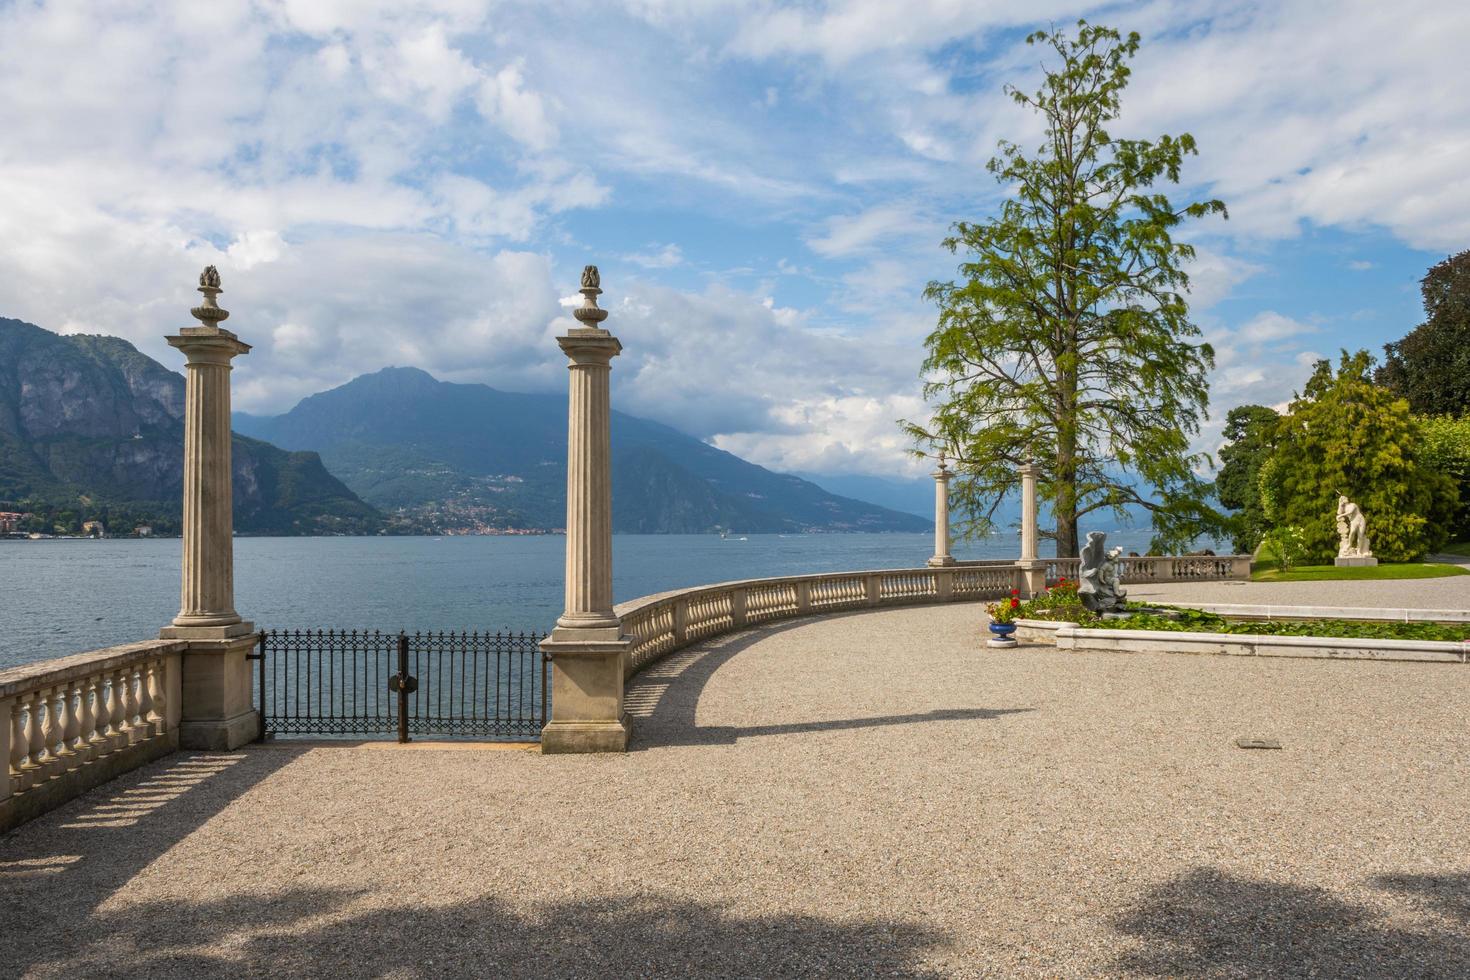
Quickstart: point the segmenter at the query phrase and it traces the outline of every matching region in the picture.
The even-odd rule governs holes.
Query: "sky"
[[[557,347],[584,263],[600,266],[609,327],[625,345],[613,371],[614,407],[673,425],[764,466],[803,473],[904,477],[925,472],[895,420],[925,417],[919,370],[936,312],[921,296],[927,281],[953,278],[958,260],[939,245],[952,221],[990,217],[1006,192],[984,170],[1000,138],[1035,145],[1040,125],[1004,95],[1005,84],[1036,88],[1045,56],[1023,42],[1028,31],[1087,19],[1143,35],[1115,137],[1192,133],[1199,143],[1173,199],[1222,198],[1231,215],[1193,223],[1192,315],[1218,353],[1203,449],[1213,451],[1228,407],[1286,402],[1319,357],[1396,340],[1422,320],[1417,281],[1431,264],[1470,244],[1470,3],[1165,0],[1127,4],[1048,0],[860,0],[787,4],[725,0],[393,0],[225,0],[137,3],[0,1],[0,313],[66,333],[118,334],[170,367],[182,366],[162,338],[187,324],[201,267],[218,265],[232,328],[255,349],[236,363],[234,407],[259,414],[286,411],[302,397],[389,365],[417,365],[441,378],[525,391],[562,390],[565,362]]]

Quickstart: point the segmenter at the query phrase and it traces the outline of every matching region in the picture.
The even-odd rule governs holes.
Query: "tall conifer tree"
[[[941,308],[937,327],[927,340],[926,395],[939,404],[931,424],[904,423],[920,445],[943,446],[959,457],[956,487],[963,530],[985,532],[1003,495],[1016,485],[1015,467],[1033,458],[1042,466],[1041,490],[1054,517],[1057,555],[1076,556],[1079,518],[1096,511],[1141,506],[1152,515],[1155,548],[1177,548],[1220,523],[1195,472],[1202,461],[1189,447],[1207,406],[1207,376],[1214,354],[1188,316],[1184,267],[1195,252],[1171,236],[1186,219],[1226,213],[1222,201],[1208,200],[1177,207],[1153,185],[1178,182],[1183,158],[1196,152],[1189,134],[1150,141],[1113,138],[1106,128],[1117,116],[1140,36],[1080,22],[1075,36],[1041,31],[1027,38],[1058,58],[1034,94],[1007,86],[1011,98],[1041,116],[1046,137],[1034,156],[1005,141],[988,169],[1009,192],[996,217],[980,223],[958,222],[945,247],[966,253],[958,282],[933,282],[925,293]]]

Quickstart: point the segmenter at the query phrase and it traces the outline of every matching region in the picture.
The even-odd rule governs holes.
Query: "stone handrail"
[[[757,623],[786,618],[877,607],[998,599],[1025,585],[1014,559],[993,559],[933,567],[808,575],[733,581],[646,596],[615,607],[625,634],[635,639],[623,671],[628,678],[655,660],[691,643]],[[1247,555],[1227,556],[1151,556],[1124,559],[1125,583],[1249,579],[1251,557]],[[1077,577],[1081,559],[1047,559],[1047,583]]]
[[[7,761],[6,779],[0,781],[0,833],[115,776],[177,749],[180,711],[180,657],[189,644],[179,640],[155,640],[108,648],[0,671],[0,753]]]
[[[1124,584],[1134,584],[1203,581],[1249,580],[1252,560],[1251,555],[1225,555],[1221,556],[1150,556],[1122,558],[1123,570],[1122,580]],[[1063,578],[1076,580],[1080,572],[1080,559],[1053,559],[1046,559],[1048,584],[1053,584]]]
[[[878,607],[988,600],[1004,597],[1021,585],[1020,574],[1013,561],[987,566],[949,566],[807,575],[735,581],[674,591],[633,600],[615,607],[625,633],[635,640],[623,670],[628,678],[650,663],[693,642],[758,623],[787,618]]]

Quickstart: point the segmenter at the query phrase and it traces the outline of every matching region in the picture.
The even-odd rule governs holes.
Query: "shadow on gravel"
[[[123,775],[0,838],[0,977],[22,976],[30,966],[56,956],[59,949],[88,936],[90,913],[125,887],[141,871],[257,784],[308,750],[274,748],[230,753],[179,752]],[[110,968],[98,975],[112,975],[117,970]]]
[[[524,915],[489,897],[429,909],[422,906],[352,910],[360,892],[305,889],[268,896],[234,897],[218,902],[146,904],[96,915],[72,936],[70,949],[50,948],[50,956],[36,964],[47,971],[77,976],[106,976],[123,972],[151,978],[332,977],[537,977],[852,976],[939,977],[919,964],[925,953],[944,942],[945,935],[918,926],[875,920],[840,923],[801,914],[745,918],[717,905],[647,898],[566,900]]]
[[[1415,928],[1389,923],[1379,909],[1350,903],[1322,889],[1240,878],[1210,868],[1197,868],[1159,887],[1114,923],[1119,932],[1142,939],[1144,947],[1119,959],[1117,971],[1159,976],[1224,977],[1380,977],[1465,978],[1470,972],[1470,910],[1470,875],[1411,874],[1371,879],[1370,886],[1420,899],[1427,914]]]
[[[673,653],[638,674],[626,695],[627,708],[636,721],[631,751],[655,747],[734,744],[739,738],[861,729],[929,722],[987,720],[1035,709],[950,708],[911,713],[844,719],[745,726],[700,726],[695,722],[699,699],[708,682],[724,664],[757,643],[812,622],[808,619],[756,627],[735,634],[713,638],[695,647]],[[826,622],[841,617],[825,616]]]

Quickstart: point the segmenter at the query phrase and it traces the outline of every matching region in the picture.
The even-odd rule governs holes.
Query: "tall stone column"
[[[935,552],[926,564],[936,567],[954,565],[955,560],[950,553],[951,543],[949,524],[949,484],[952,474],[947,465],[945,452],[941,451],[937,468],[932,475],[936,482],[935,507]]]
[[[1046,589],[1045,574],[1046,563],[1038,558],[1038,542],[1039,538],[1038,519],[1037,480],[1041,468],[1032,461],[1019,467],[1017,471],[1021,481],[1021,523],[1020,560],[1016,563],[1025,578],[1027,596],[1034,596]]]
[[[204,302],[190,311],[201,325],[183,328],[167,341],[186,355],[186,373],[181,604],[179,614],[160,634],[165,638],[190,640],[190,646],[182,658],[180,742],[185,748],[232,749],[258,736],[259,719],[252,702],[252,680],[246,655],[254,644],[253,627],[235,611],[233,589],[233,533],[230,376],[232,359],[251,348],[219,324],[230,315],[216,304],[221,280],[214,266],[208,266],[198,280]]]
[[[580,325],[557,339],[569,362],[565,610],[541,648],[552,657],[552,713],[541,735],[543,753],[624,751],[632,728],[623,701],[625,663],[633,641],[625,636],[612,607],[612,519],[610,459],[610,361],[622,350],[619,341],[599,324],[609,315],[596,304],[601,280],[596,266],[587,266],[582,275],[583,305],[572,313]]]

